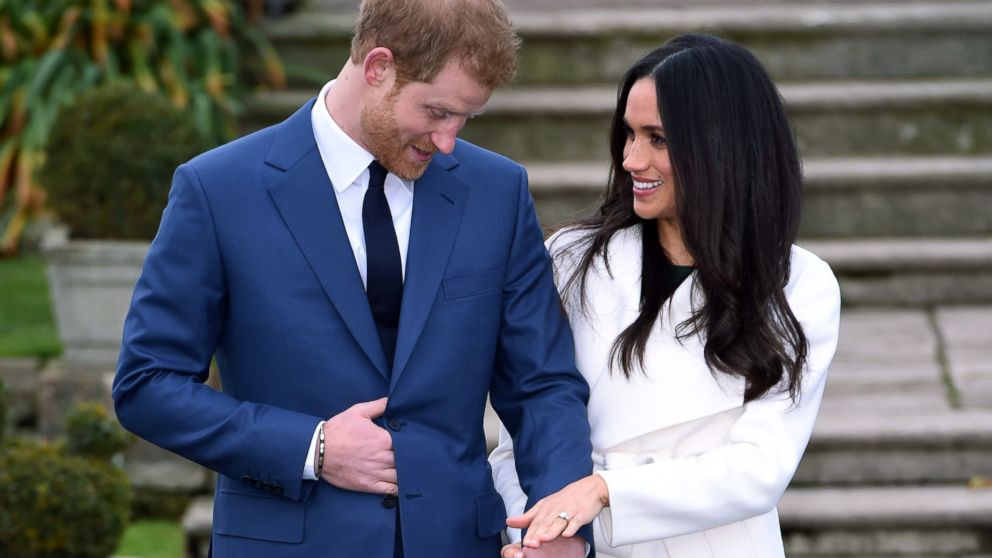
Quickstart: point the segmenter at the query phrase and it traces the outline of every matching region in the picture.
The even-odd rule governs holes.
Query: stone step
[[[781,89],[796,129],[800,152],[805,156],[976,155],[992,153],[992,79],[935,82],[921,81],[887,82],[848,82],[782,85]],[[461,137],[517,159],[550,161],[599,160],[605,156],[609,123],[615,103],[615,86],[595,86],[518,88],[496,91],[483,114],[467,124]],[[242,127],[247,131],[282,120],[318,91],[314,89],[260,94],[249,100]]]
[[[183,532],[184,540],[183,544],[185,556],[189,558],[207,558],[210,554],[210,541],[212,532],[213,502],[212,497],[197,497],[190,504],[181,518],[181,525]]]
[[[3,384],[3,391],[0,395],[5,400],[0,402],[0,412],[6,403],[6,416],[0,417],[0,428],[6,427],[6,431],[0,431],[0,438],[6,439],[6,435],[13,433],[22,434],[27,430],[36,425],[38,414],[38,393],[40,382],[41,360],[35,357],[0,357],[0,378]]]
[[[817,425],[833,433],[839,417],[839,427],[850,425],[849,416],[862,423],[866,435],[875,430],[888,431],[890,423],[885,416],[874,419],[881,409],[900,417],[911,415],[935,416],[934,421],[942,421],[958,402],[954,398],[954,389],[966,387],[949,381],[951,374],[948,363],[951,351],[947,345],[950,337],[944,330],[961,322],[968,327],[981,327],[973,318],[955,315],[951,320],[938,319],[938,314],[951,310],[957,312],[960,307],[935,310],[928,308],[862,308],[847,308],[841,313],[839,343],[832,363],[820,412],[822,422]],[[986,313],[992,312],[992,306],[979,307]]]
[[[787,554],[794,558],[871,558],[875,557],[956,558],[987,558],[992,550],[992,489],[972,489],[956,486],[929,487],[849,488],[790,488],[780,502],[779,511]],[[212,523],[212,500],[198,497],[191,505],[182,519],[188,556],[206,557]]]
[[[843,303],[849,306],[895,306],[924,307],[942,304],[992,304],[992,238],[975,238],[955,239],[922,238],[909,239],[802,240],[799,244],[811,250],[829,263],[840,282]]]
[[[992,234],[992,157],[880,157],[876,158],[808,158],[804,161],[805,183],[805,205],[801,235],[805,238],[959,236]],[[549,226],[593,211],[608,179],[608,161],[588,162],[526,162],[531,187],[542,223]]]
[[[944,558],[988,558],[992,553],[992,489],[972,489],[956,486],[929,487],[847,488],[790,488],[780,502],[779,510],[787,555],[793,558],[879,558],[885,557]],[[194,500],[181,520],[186,552],[193,557],[206,557],[212,525],[212,500],[205,497]]]
[[[926,485],[941,484],[965,485],[974,478],[984,475],[992,475],[992,410],[955,411],[926,408],[922,410],[894,410],[885,405],[882,398],[876,398],[875,407],[857,412],[839,412],[826,405],[818,420],[812,439],[793,481],[793,486],[887,485],[910,484]]]
[[[779,511],[787,554],[792,558],[874,558],[889,557],[942,558],[987,558],[992,555],[992,489],[970,489],[963,486],[949,485],[928,487],[833,488],[790,488],[780,502]]]
[[[899,3],[893,2],[854,3],[766,2],[750,1],[744,6],[724,1],[724,5],[701,5],[683,0],[668,5],[642,0],[628,4],[596,0],[561,3],[556,0],[531,1],[520,0],[511,6],[511,17],[524,41],[519,82],[526,84],[613,82],[641,55],[681,32],[703,32],[726,36],[752,49],[778,80],[869,79],[989,76],[992,57],[992,3],[972,1]],[[290,16],[270,22],[266,30],[289,65],[307,67],[325,78],[335,75],[347,56],[355,10],[343,10],[317,4]]]
[[[971,155],[992,152],[992,79],[936,82],[854,82],[787,84],[780,87],[795,126],[800,153],[806,156],[931,155]],[[611,85],[565,88],[521,88],[496,92],[485,114],[472,121],[463,132],[463,137],[518,159],[554,161],[602,158],[606,150],[609,123],[615,104],[615,87]]]

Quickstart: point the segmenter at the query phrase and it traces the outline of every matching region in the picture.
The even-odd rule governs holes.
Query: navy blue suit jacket
[[[145,439],[219,472],[214,511],[213,553],[220,558],[339,556],[369,558],[392,558],[397,513],[382,496],[342,490],[327,483],[301,480],[314,426],[354,404],[390,396],[382,421],[392,435],[399,480],[399,510],[407,558],[496,556],[506,515],[486,461],[483,415],[487,396],[514,437],[519,477],[534,501],[591,472],[586,383],[574,368],[572,336],[562,314],[522,166],[460,140],[452,156],[438,154],[416,184],[403,297],[394,366],[388,371],[360,276],[310,125],[311,101],[288,120],[201,155],[178,169],[159,231],[151,246],[129,310],[113,394],[120,423]],[[222,392],[204,384],[213,357],[221,373]]]

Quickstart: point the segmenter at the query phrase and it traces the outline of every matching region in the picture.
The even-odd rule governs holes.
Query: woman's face
[[[665,133],[662,126],[657,100],[655,83],[652,78],[643,78],[634,83],[630,90],[624,115],[624,121],[627,137],[623,153],[623,167],[631,176],[633,184],[633,210],[642,219],[677,220],[674,186]]]

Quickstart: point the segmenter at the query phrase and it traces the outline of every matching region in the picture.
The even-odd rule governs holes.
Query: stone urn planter
[[[166,98],[126,84],[114,84],[84,92],[57,116],[46,150],[46,158],[38,176],[48,195],[49,208],[65,227],[61,233],[52,233],[42,242],[55,318],[64,351],[60,358],[47,362],[42,372],[38,392],[39,427],[43,436],[52,440],[61,433],[63,412],[80,401],[97,401],[112,409],[111,388],[121,345],[124,322],[137,279],[166,204],[174,169],[207,148],[189,112],[177,108]],[[207,477],[202,468],[145,442],[131,444],[124,456],[124,466],[140,500],[151,491],[182,494],[201,489]]]
[[[48,362],[42,371],[37,402],[40,432],[50,440],[61,433],[62,415],[71,406],[84,401],[99,401],[111,408],[110,389],[121,345],[123,325],[134,286],[139,276],[149,245],[148,241],[69,240],[64,233],[49,235],[42,247],[42,252],[46,259],[49,288],[58,333],[63,344],[63,353],[60,358]]]
[[[118,357],[123,320],[149,244],[154,236],[167,201],[171,175],[176,167],[202,151],[204,143],[190,116],[161,95],[146,93],[133,85],[114,84],[85,92],[57,115],[38,177],[48,194],[48,205],[64,228],[60,234],[50,234],[41,247],[47,258],[51,294],[66,364],[113,370]]]
[[[46,246],[44,251],[47,261],[47,273],[58,331],[64,348],[63,360],[74,365],[98,368],[114,369],[120,349],[123,323],[128,309],[132,293],[149,247],[149,241],[134,241],[67,240],[57,244]]]

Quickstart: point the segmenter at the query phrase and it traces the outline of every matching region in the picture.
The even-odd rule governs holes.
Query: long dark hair
[[[801,220],[802,170],[792,131],[781,97],[761,63],[746,48],[712,36],[681,35],[641,58],[624,76],[618,88],[617,103],[610,131],[611,177],[597,214],[569,224],[584,232],[555,253],[558,267],[565,256],[578,264],[564,282],[564,300],[579,300],[569,311],[586,311],[586,278],[599,255],[609,272],[607,246],[614,235],[628,227],[641,226],[643,253],[639,316],[616,338],[610,357],[628,379],[642,365],[646,343],[663,306],[677,286],[667,279],[674,270],[658,240],[657,221],[640,219],[634,212],[631,176],[622,167],[627,136],[624,120],[628,96],[634,83],[647,77],[654,80],[672,170],[678,216],[684,241],[696,265],[694,288],[702,290],[701,302],[676,329],[680,341],[697,334],[705,340],[704,356],[710,370],[746,379],[745,401],[756,399],[778,386],[797,401],[808,352],[808,341],[783,292],[790,275],[791,250]]]

